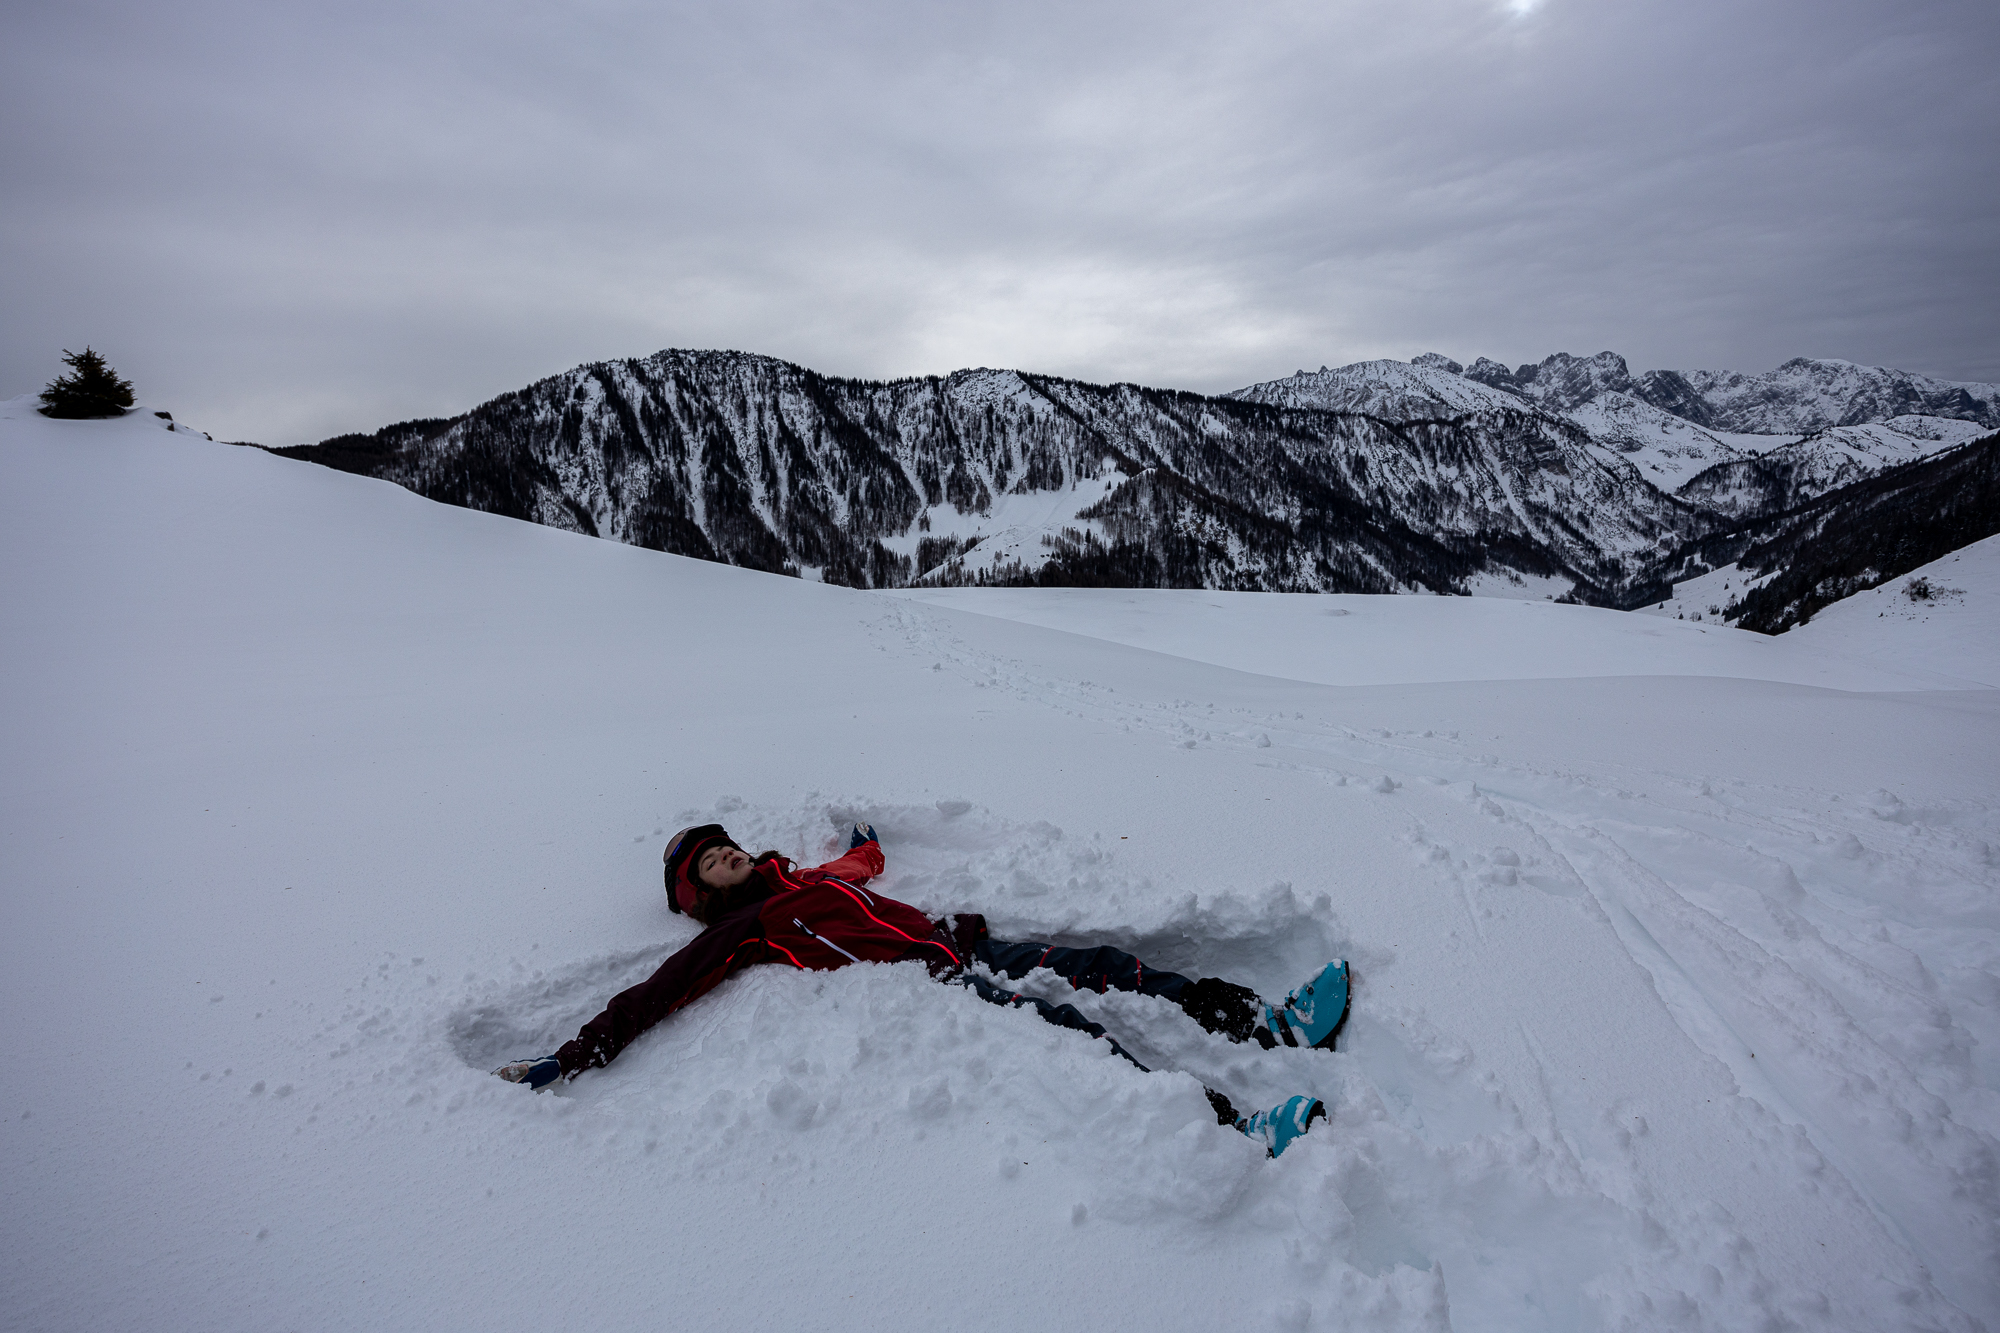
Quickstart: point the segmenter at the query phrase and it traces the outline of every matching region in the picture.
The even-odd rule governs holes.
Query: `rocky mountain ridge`
[[[1947,383],[1898,371],[1878,371],[1841,362],[1793,361],[1764,377],[1656,371],[1634,378],[1622,357],[1605,351],[1587,359],[1558,354],[1513,373],[1483,358],[1467,368],[1435,352],[1404,363],[1385,359],[1307,373],[1234,391],[1231,397],[1334,411],[1362,411],[1403,419],[1531,408],[1579,428],[1610,455],[1629,460],[1654,485],[1731,520],[1784,508],[1883,470],[1968,442],[2000,423],[2000,391],[1989,385]],[[1733,384],[1734,403],[1752,402],[1763,420],[1823,421],[1835,415],[1851,421],[1772,433],[1730,428],[1741,420],[1701,395],[1700,385]],[[1962,415],[1895,413],[1914,402]]]
[[[1586,358],[1562,352],[1512,370],[1481,356],[1466,368],[1435,352],[1416,359],[1415,364],[1448,371],[1503,393],[1559,411],[1573,411],[1609,393],[1620,393],[1712,430],[1752,434],[1808,433],[1907,416],[1942,417],[2000,428],[2000,384],[1945,381],[1916,373],[1825,358],[1795,358],[1770,371],[1752,375],[1730,371],[1649,371],[1634,377],[1623,357],[1606,350]]]
[[[1906,434],[1879,423],[1865,445],[1821,439],[1818,471],[1772,462],[1771,438],[1717,433],[1632,395],[1602,357],[1546,376],[1544,402],[1476,380],[1441,357],[1366,363],[1256,386],[1222,397],[988,369],[884,382],[829,377],[777,359],[738,352],[667,350],[649,357],[582,365],[448,419],[416,421],[276,452],[394,481],[435,499],[659,550],[857,586],[1004,583],[1364,592],[1542,591],[1622,606],[1653,597],[1662,556],[1840,473],[1879,470]],[[1961,424],[1929,417],[1932,450]]]
[[[394,480],[433,498],[677,553],[862,586],[929,582],[1042,581],[1303,591],[1460,591],[1480,571],[1567,578],[1592,598],[1611,598],[1652,553],[1702,532],[1702,513],[1662,493],[1571,424],[1513,403],[1470,420],[1397,421],[1125,385],[1106,386],[1012,371],[981,370],[889,382],[835,379],[771,358],[731,352],[669,351],[650,357],[579,367],[445,421],[415,422],[280,452]]]

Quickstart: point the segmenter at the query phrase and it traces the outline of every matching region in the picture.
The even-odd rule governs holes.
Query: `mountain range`
[[[1344,592],[1502,593],[1631,606],[1651,599],[1676,556],[1707,539],[1985,435],[2000,421],[2000,390],[1838,362],[1794,360],[1763,376],[1629,370],[1617,355],[1557,356],[1510,371],[1482,358],[1467,368],[1438,354],[1307,372],[1217,396],[987,369],[883,382],[830,377],[778,359],[737,352],[667,350],[652,356],[579,366],[450,418],[416,421],[275,452],[393,481],[435,499],[674,553],[856,586],[1010,583]]]
[[[1253,386],[1231,396],[1337,411],[1360,411],[1401,419],[1530,407],[1576,424],[1595,441],[1629,458],[1653,484],[1734,519],[1781,508],[2000,427],[2000,385],[1948,383],[1907,372],[1829,361],[1795,360],[1761,376],[1709,371],[1630,373],[1623,358],[1606,351],[1585,359],[1561,353],[1511,371],[1482,357],[1469,368],[1436,353],[1407,362],[1371,361]]]

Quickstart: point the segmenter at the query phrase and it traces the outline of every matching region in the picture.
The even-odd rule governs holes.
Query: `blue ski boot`
[[[1235,1127],[1248,1137],[1262,1139],[1266,1144],[1269,1157],[1275,1157],[1283,1153],[1291,1143],[1305,1134],[1315,1120],[1328,1118],[1323,1102],[1308,1095],[1296,1095],[1268,1111],[1259,1112],[1236,1122]]]
[[[539,1091],[560,1077],[562,1072],[560,1064],[554,1056],[512,1062],[492,1072],[506,1081],[525,1084],[534,1090]]]
[[[1348,1011],[1349,995],[1348,967],[1344,960],[1336,960],[1314,977],[1292,992],[1280,1006],[1263,1006],[1264,1030],[1257,1033],[1258,1040],[1268,1049],[1279,1044],[1331,1050]]]

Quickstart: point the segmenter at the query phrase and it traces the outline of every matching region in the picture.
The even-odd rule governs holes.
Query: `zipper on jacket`
[[[863,961],[858,957],[828,938],[815,932],[798,918],[794,918],[794,923],[803,933],[833,949],[856,963]]]
[[[844,880],[829,876],[833,882],[857,894],[871,907],[875,905],[874,900],[860,887]]]

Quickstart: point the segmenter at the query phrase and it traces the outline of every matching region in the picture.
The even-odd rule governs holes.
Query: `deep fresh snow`
[[[1306,1328],[1974,1328],[2000,1325],[2000,690],[1950,687],[1979,643],[1936,665],[1883,639],[1810,652],[1840,607],[1783,640],[1536,601],[1150,595],[1145,607],[1057,594],[883,596],[734,570],[428,503],[398,488],[160,429],[155,418],[53,423],[0,403],[6,756],[0,991],[17,1048],[1,1119],[0,1312],[15,1329]],[[829,854],[844,820],[872,819],[891,862],[882,889],[932,910],[984,909],[1000,934],[1123,944],[1155,963],[1283,991],[1335,953],[1354,962],[1356,1008],[1338,1053],[1261,1053],[1210,1039],[1154,1000],[1081,997],[1151,1065],[1198,1074],[1247,1105],[1312,1090],[1333,1116],[1277,1162],[1214,1121],[1185,1073],[1139,1074],[1092,1043],[894,966],[741,975],[562,1092],[536,1096],[485,1073],[504,1058],[543,1053],[693,932],[659,892],[662,833],[706,816],[806,860]],[[1949,582],[1991,607],[1992,571]]]

